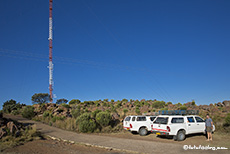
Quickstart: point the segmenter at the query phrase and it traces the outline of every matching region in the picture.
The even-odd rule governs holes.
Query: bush
[[[101,112],[103,112],[101,110],[97,109],[96,110],[92,112],[92,117],[95,118],[96,118],[96,115]]]
[[[11,100],[4,102],[3,107],[3,112],[7,113],[11,113],[12,111],[20,109],[24,106],[26,105],[18,103],[14,100],[12,98]]]
[[[67,109],[71,107],[67,104],[63,103],[61,105],[66,108],[67,108]]]
[[[110,113],[106,112],[101,112],[97,114],[96,117],[96,122],[100,125],[106,127],[104,126],[108,126],[112,118],[111,117]]]
[[[164,108],[165,104],[165,102],[163,101],[155,101],[152,105],[153,108],[159,108],[157,109]]]
[[[139,108],[138,106],[135,110],[136,113],[139,114],[141,113]]]
[[[123,109],[124,115],[128,112],[128,109],[124,108],[126,109]]]
[[[90,114],[88,113],[84,113],[78,117],[76,121],[78,123],[85,121],[87,121],[91,119]]]
[[[91,132],[91,133],[95,131],[96,129],[96,125],[95,121],[94,121],[91,119],[90,119],[86,121],[82,121],[79,123],[79,127],[78,127],[80,132],[87,133],[87,132]]]
[[[47,111],[46,110],[43,114],[44,119],[45,118],[50,116],[50,113]]]
[[[82,102],[78,99],[74,99],[70,101],[69,104],[69,105],[80,104]]]
[[[76,118],[80,116],[81,112],[81,110],[77,108],[77,109],[72,110],[71,113],[72,117]]]
[[[230,114],[229,112],[225,118],[225,121],[224,126],[228,126],[226,127],[230,126]]]
[[[178,107],[181,109],[179,110],[187,110],[187,107],[183,105],[183,106]]]
[[[22,111],[22,113],[21,113],[24,118],[31,119],[35,116],[34,107],[30,106],[26,106]]]
[[[91,118],[89,113],[86,113],[82,114],[82,115],[78,117],[76,122],[78,125],[79,131],[84,133],[88,132],[92,132],[97,129],[95,121],[92,119]]]

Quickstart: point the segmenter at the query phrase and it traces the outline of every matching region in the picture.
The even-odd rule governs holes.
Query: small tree
[[[31,99],[33,104],[39,104],[48,103],[50,100],[50,95],[47,93],[35,93],[32,97]]]
[[[69,101],[67,99],[61,98],[63,99],[58,99],[56,102],[56,104],[61,104],[65,103],[65,104]]]

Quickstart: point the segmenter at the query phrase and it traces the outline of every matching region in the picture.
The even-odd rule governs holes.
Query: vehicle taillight
[[[130,124],[130,128],[132,128],[132,124]]]
[[[167,131],[170,132],[170,128],[171,127],[167,126]]]

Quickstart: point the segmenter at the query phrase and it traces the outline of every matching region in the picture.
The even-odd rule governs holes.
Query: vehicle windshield
[[[167,124],[168,122],[168,117],[159,117],[152,123],[159,124]]]

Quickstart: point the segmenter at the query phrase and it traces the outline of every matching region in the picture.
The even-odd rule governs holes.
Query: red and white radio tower
[[[49,43],[49,67],[48,65],[49,71],[49,85],[50,99],[51,104],[53,101],[53,69],[52,54],[52,34],[53,36],[52,32],[53,34],[52,29],[52,6],[53,0],[49,0],[49,39],[48,37]]]

